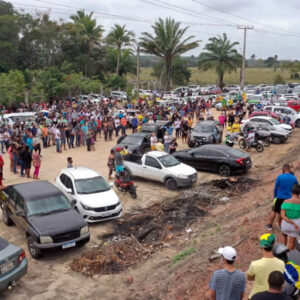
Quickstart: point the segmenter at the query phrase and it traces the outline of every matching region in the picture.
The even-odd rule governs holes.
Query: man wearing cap
[[[239,300],[243,299],[245,288],[246,280],[245,276],[243,272],[235,269],[234,262],[237,256],[237,253],[235,249],[229,246],[219,249],[218,251],[223,257],[224,269],[217,270],[214,272],[209,284],[210,292],[210,299],[219,300]]]
[[[269,287],[268,284],[268,278],[271,272],[275,271],[279,271],[283,273],[285,269],[285,265],[284,262],[274,256],[272,252],[275,241],[275,235],[267,233],[260,236],[260,240],[259,245],[262,250],[263,257],[261,259],[252,261],[247,272],[247,279],[254,282],[253,288],[249,296],[249,299],[254,295],[260,292],[267,291]]]

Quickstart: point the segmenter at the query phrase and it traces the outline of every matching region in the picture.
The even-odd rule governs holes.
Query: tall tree
[[[207,50],[201,53],[199,57],[199,69],[206,70],[210,69],[214,69],[218,76],[218,83],[221,89],[224,87],[224,74],[227,72],[231,73],[232,71],[236,71],[236,68],[241,65],[241,56],[235,48],[239,43],[235,42],[231,43],[228,39],[226,34],[224,32],[222,36],[214,37],[209,39],[209,43],[206,44],[204,50]]]
[[[164,63],[164,70],[162,74],[162,78],[163,84],[165,90],[169,90],[172,74],[172,66],[174,57],[178,56],[190,50],[195,48],[199,46],[199,41],[191,41],[195,36],[191,36],[185,37],[188,27],[181,28],[181,23],[176,21],[171,18],[167,18],[164,20],[160,19],[151,27],[154,31],[154,35],[146,32],[142,32],[141,43],[141,50],[145,53],[152,54],[159,57],[163,59]]]
[[[115,47],[117,51],[116,75],[122,75],[118,72],[120,71],[120,66],[121,54],[122,48],[127,46],[128,47],[132,46],[132,44],[134,40],[134,32],[130,31],[128,31],[125,27],[125,25],[121,26],[117,24],[116,23],[109,33],[107,37],[107,43]]]
[[[83,46],[86,50],[85,76],[88,76],[88,68],[90,65],[90,57],[92,52],[95,47],[99,46],[101,41],[104,30],[102,26],[97,24],[97,19],[93,17],[93,12],[89,14],[85,14],[84,10],[79,10],[76,15],[72,15],[71,18],[74,22],[78,33],[83,44]]]

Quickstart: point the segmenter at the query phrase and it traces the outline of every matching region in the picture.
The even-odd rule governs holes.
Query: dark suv
[[[188,139],[188,143],[189,147],[197,147],[206,144],[221,143],[222,141],[222,137],[223,129],[221,125],[220,126],[218,121],[210,120],[204,120],[199,123],[192,129]]]
[[[8,226],[15,224],[25,232],[28,243],[28,248],[30,253],[33,258],[39,258],[42,254],[43,249],[58,248],[63,249],[83,245],[89,241],[90,237],[88,226],[81,216],[75,211],[70,203],[61,191],[53,185],[47,181],[40,181],[8,186],[0,193],[0,204],[3,211],[3,221]]]

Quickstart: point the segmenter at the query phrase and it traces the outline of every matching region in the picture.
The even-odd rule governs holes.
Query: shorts
[[[280,214],[281,210],[281,207],[282,203],[287,199],[283,199],[277,198],[277,199],[274,205],[273,206],[273,211],[279,214]]]
[[[151,145],[151,151],[155,151],[156,149],[156,145]]]
[[[122,172],[124,171],[124,167],[121,165],[119,165],[115,167],[115,169],[117,173]]]
[[[293,224],[289,223],[284,220],[282,220],[281,227],[281,232],[286,235],[297,238],[296,237],[300,234],[299,233],[296,229]],[[296,219],[293,219],[293,223],[294,221],[300,228],[300,218]]]

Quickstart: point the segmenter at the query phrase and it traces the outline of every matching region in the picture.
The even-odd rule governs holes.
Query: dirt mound
[[[135,264],[142,260],[148,253],[134,238],[124,240],[120,241],[114,241],[102,247],[101,250],[97,250],[86,252],[82,257],[74,259],[70,266],[72,270],[82,273],[89,276],[97,274],[111,274],[118,273],[123,270],[130,266]]]
[[[202,218],[206,213],[208,207],[213,206],[219,202],[220,197],[224,196],[225,190],[227,195],[233,194],[233,191],[246,192],[254,180],[244,177],[245,178],[215,180],[200,185],[192,189],[182,191],[176,198],[170,198],[155,204],[145,210],[133,215],[126,214],[124,218],[116,222],[113,232],[100,238],[105,241],[104,245],[99,249],[85,253],[81,258],[74,259],[70,267],[75,271],[81,272],[87,275],[102,274],[109,274],[121,272],[128,267],[136,264],[148,256],[164,244],[175,238],[177,234],[183,231],[194,222]],[[239,187],[240,191],[236,189]]]

